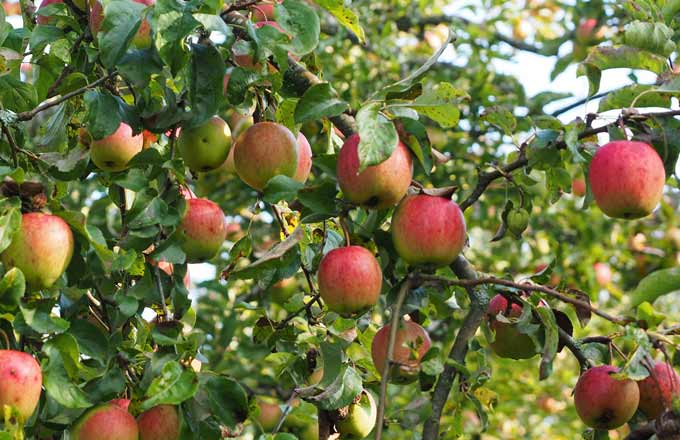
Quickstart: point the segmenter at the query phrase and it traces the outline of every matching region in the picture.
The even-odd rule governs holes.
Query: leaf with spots
[[[461,99],[469,99],[469,95],[463,91],[454,87],[449,83],[443,82],[424,93],[413,101],[414,102],[408,106],[414,109],[420,114],[426,116],[435,121],[443,128],[449,128],[457,124],[460,117],[460,112],[459,107]]]
[[[359,22],[359,18],[355,12],[345,6],[345,2],[342,0],[316,0],[315,3],[325,9],[338,19],[340,23],[349,30],[354,33],[361,43],[365,45],[365,33]]]

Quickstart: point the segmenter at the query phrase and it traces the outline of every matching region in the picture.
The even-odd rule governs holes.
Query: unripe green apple
[[[345,141],[338,155],[336,172],[338,182],[345,198],[354,203],[368,208],[383,209],[396,205],[406,193],[411,182],[413,173],[412,160],[408,148],[400,141],[390,157],[378,165],[370,166],[359,174],[359,163],[358,148],[360,139],[358,134],[354,134]]]
[[[187,200],[187,209],[181,224],[178,230],[183,235],[182,248],[185,253],[187,258],[187,262],[192,263],[202,262],[213,258],[219,251],[225,239],[226,229],[223,210],[212,201],[205,199],[191,198]]]
[[[378,262],[371,252],[361,246],[348,246],[331,250],[324,256],[319,265],[318,274],[319,293],[329,310],[345,315],[350,315],[363,312],[371,308],[377,303],[382,287],[382,272]]]
[[[230,128],[225,121],[218,116],[214,116],[200,126],[189,128],[182,128],[179,136],[177,142],[178,149],[188,167],[193,171],[209,171],[217,168],[223,164],[228,156],[232,141]]]
[[[93,163],[102,170],[112,172],[125,170],[128,166],[128,162],[137,154],[142,151],[144,141],[142,133],[133,136],[131,127],[122,121],[120,125],[114,133],[102,139],[92,141],[90,145],[90,156]]]
[[[249,127],[238,139],[234,148],[234,162],[236,171],[241,179],[252,188],[261,191],[270,179],[278,175],[284,175],[292,178],[296,175],[298,167],[298,144],[296,138],[288,128],[280,124],[269,122],[260,122]]]
[[[11,407],[15,410],[23,417],[24,421],[31,417],[39,402],[42,384],[42,374],[40,366],[32,356],[24,352],[12,350],[0,350],[0,409],[6,405]]]
[[[643,380],[638,382],[640,394],[639,409],[650,419],[656,419],[666,410],[671,409],[673,398],[680,398],[680,375],[674,370],[672,366],[665,362],[655,362],[654,367],[649,376]]]
[[[351,404],[349,410],[347,417],[336,423],[336,427],[341,435],[340,439],[347,440],[363,439],[368,436],[375,427],[377,415],[377,410],[375,401],[370,392],[364,390],[359,401]]]
[[[530,217],[528,211],[522,208],[517,208],[509,211],[506,218],[508,230],[516,237],[519,238],[529,225],[529,221]]]
[[[574,401],[576,410],[579,416],[586,425],[597,429],[610,430],[620,427],[631,419],[638,407],[640,394],[637,383],[629,379],[619,380],[612,377],[619,370],[612,366],[606,365],[591,368],[581,375],[574,390]]]
[[[18,267],[25,276],[27,287],[31,290],[39,290],[51,287],[65,271],[70,263],[73,252],[74,242],[72,231],[66,222],[58,216],[40,213],[27,213],[22,215],[21,226],[12,239],[10,246],[2,253],[1,260],[6,267]]]
[[[281,305],[285,304],[298,290],[298,284],[294,276],[289,278],[283,279],[274,284],[268,289],[268,293],[274,303]]]
[[[139,440],[139,435],[138,425],[133,416],[119,406],[113,403],[107,403],[93,408],[84,413],[76,422],[70,430],[71,440]]]
[[[255,418],[260,428],[265,432],[271,432],[276,428],[283,413],[280,408],[278,402],[271,398],[265,397],[257,397],[258,413]]]
[[[666,178],[663,162],[656,151],[648,144],[641,142],[621,140],[610,142],[597,150],[590,164],[589,175],[590,186],[596,203],[601,210],[607,215],[614,218],[633,219],[644,217],[650,214],[658,204],[661,199]]]
[[[420,363],[429,350],[431,345],[430,337],[425,329],[417,323],[410,321],[402,321],[396,334],[392,357],[393,366],[390,371],[390,381],[394,383],[403,384],[415,381],[418,377],[420,370]],[[382,375],[387,359],[387,355],[391,325],[387,324],[376,333],[372,342],[371,351],[373,362],[378,372]]]
[[[179,440],[181,431],[180,426],[180,420],[178,411],[176,407],[172,405],[158,405],[142,413],[137,419],[139,430],[140,440]]]
[[[527,359],[537,355],[537,349],[531,337],[518,331],[516,324],[501,321],[496,317],[500,314],[507,319],[518,318],[522,315],[523,306],[515,303],[510,303],[503,295],[499,294],[492,298],[489,304],[487,314],[489,326],[495,333],[494,341],[490,345],[493,350],[499,357],[517,359]]]
[[[310,424],[300,432],[299,436],[299,440],[319,440],[319,429],[318,422]]]
[[[412,265],[426,265],[443,266],[451,264],[456,257],[461,253],[466,241],[466,229],[464,217],[458,205],[448,198],[419,194],[406,196],[399,204],[395,210],[392,218],[391,231],[392,238],[396,251],[403,260]]]

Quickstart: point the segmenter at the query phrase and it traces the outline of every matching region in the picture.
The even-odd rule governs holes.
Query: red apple
[[[430,349],[431,343],[428,333],[423,327],[413,321],[402,321],[397,332],[392,356],[393,366],[390,371],[390,380],[394,383],[409,383],[417,380],[420,370],[420,362]],[[387,324],[380,329],[374,337],[371,347],[371,353],[374,365],[380,374],[384,371],[387,355],[391,325]]]
[[[218,205],[211,201],[206,199],[192,198],[187,200],[187,209],[181,224],[179,230],[183,237],[182,248],[187,256],[187,262],[192,263],[202,262],[213,258],[219,251],[225,239],[226,232],[226,228],[223,211]]]
[[[61,276],[68,267],[73,253],[74,241],[73,235],[67,223],[59,217],[52,215],[40,213],[27,213],[22,215],[21,226],[13,237],[10,245],[2,254],[0,258],[5,266],[19,268],[24,275],[28,288],[32,290],[39,290],[51,287]]]
[[[178,411],[176,407],[171,405],[158,405],[142,413],[137,420],[139,431],[139,440],[179,440],[181,431],[180,428],[180,420]]]
[[[603,37],[603,29],[598,29],[598,23],[597,19],[593,18],[588,18],[579,24],[576,30],[576,41],[583,45],[594,45],[598,43]]]
[[[648,377],[638,383],[640,395],[639,408],[649,419],[656,419],[666,410],[671,408],[673,398],[680,398],[680,377],[670,364],[664,362],[655,362],[653,370]]]
[[[298,156],[298,166],[293,179],[304,184],[310,175],[312,164],[312,152],[311,147],[307,139],[303,133],[299,132],[297,139],[298,149],[297,148]]]
[[[371,394],[364,390],[359,401],[350,404],[347,416],[336,423],[336,427],[340,434],[342,439],[362,439],[368,436],[375,426],[377,418],[377,409],[375,401]]]
[[[382,209],[391,207],[397,204],[406,193],[411,182],[413,173],[412,160],[408,149],[403,143],[399,142],[393,153],[388,159],[377,165],[371,166],[359,173],[359,164],[358,147],[360,139],[358,134],[354,134],[346,140],[338,155],[337,164],[337,179],[344,196],[352,202],[369,208]]]
[[[32,415],[38,405],[41,393],[42,381],[42,374],[40,366],[32,356],[23,352],[11,350],[0,350],[0,408],[6,405],[13,408],[26,420]]]
[[[577,197],[581,197],[585,196],[586,192],[586,186],[585,179],[581,178],[575,178],[572,182],[572,187],[571,191],[573,195]]]
[[[451,264],[463,249],[466,241],[466,228],[464,216],[458,205],[449,199],[442,197],[420,194],[406,196],[399,204],[395,210],[392,218],[391,231],[392,238],[396,251],[403,260],[412,265],[428,265],[443,266]]]
[[[230,149],[232,140],[230,128],[224,120],[218,116],[213,116],[200,126],[182,129],[177,140],[178,151],[183,158],[187,166],[194,171],[209,171],[217,168],[223,164],[227,158]]]
[[[338,313],[349,315],[366,311],[377,303],[382,287],[382,272],[379,264],[371,252],[361,246],[348,246],[331,250],[323,258],[319,266],[318,275],[319,293],[329,309]]]
[[[91,408],[79,418],[70,430],[72,440],[139,440],[139,432],[137,424],[133,416],[116,404],[108,403]]]
[[[593,428],[607,430],[618,428],[630,420],[637,409],[640,395],[637,383],[631,380],[618,380],[611,376],[619,371],[616,367],[606,365],[591,368],[581,375],[574,390],[574,401],[576,410],[579,416],[585,424]]]
[[[489,345],[492,349],[499,357],[517,359],[528,359],[536,355],[538,351],[531,337],[518,331],[516,324],[502,321],[497,318],[499,314],[508,319],[519,318],[522,314],[523,308],[521,304],[511,303],[503,295],[499,294],[492,298],[488,306],[487,315],[489,326],[495,334],[494,341]]]
[[[594,264],[595,275],[597,283],[602,287],[606,287],[610,283],[612,279],[612,272],[610,266],[606,263],[598,262]]]
[[[277,175],[284,175],[292,178],[296,175],[298,167],[298,143],[291,131],[283,125],[271,122],[260,122],[249,127],[238,139],[234,148],[234,162],[236,171],[241,179],[252,188],[261,191],[270,179]]]
[[[597,205],[606,215],[616,218],[632,219],[644,217],[650,214],[659,202],[662,196],[666,177],[663,163],[656,151],[649,145],[643,142],[627,141],[613,141],[599,148],[592,159],[589,172],[590,186]]]
[[[265,432],[271,432],[276,428],[283,413],[282,412],[278,404],[274,399],[266,397],[257,397],[257,403],[259,411],[255,418],[260,428]]]
[[[110,135],[102,139],[92,141],[90,145],[90,156],[93,163],[102,170],[107,171],[121,171],[126,169],[130,160],[143,149],[144,139],[142,134],[133,135],[132,128],[125,123],[121,123],[117,130]]]

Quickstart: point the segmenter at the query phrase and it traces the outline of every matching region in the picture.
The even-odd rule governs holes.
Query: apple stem
[[[346,219],[344,216],[340,216],[339,219],[339,224],[343,232],[345,243],[346,246],[350,246],[351,244],[349,231]]]
[[[381,440],[383,428],[386,402],[387,388],[392,363],[392,359],[397,333],[399,322],[401,318],[401,308],[404,301],[411,289],[412,283],[412,278],[409,276],[403,281],[399,291],[397,299],[393,307],[391,320],[389,337],[385,364],[381,373],[381,378],[379,402],[377,413],[376,426],[376,433],[375,440]]]
[[[9,350],[11,349],[10,341],[8,336],[6,332],[1,329],[0,330],[0,335],[1,335],[6,346],[6,349]]]

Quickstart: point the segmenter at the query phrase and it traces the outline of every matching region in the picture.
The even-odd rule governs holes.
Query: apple
[[[597,19],[593,18],[588,18],[579,24],[576,30],[576,41],[582,45],[595,45],[603,38],[604,34],[604,28],[598,28],[598,23]]]
[[[118,399],[114,399],[109,402],[110,403],[118,406],[122,409],[126,411],[128,411],[131,403],[130,399],[120,398]]]
[[[52,23],[54,17],[36,14],[36,21],[38,25],[47,25]],[[38,10],[43,8],[51,4],[63,4],[65,0],[43,0],[40,4],[40,6]],[[85,0],[74,0],[73,3],[80,11],[85,11],[86,7],[85,4]]]
[[[598,262],[593,265],[595,272],[596,281],[601,287],[605,287],[611,282],[612,278],[612,272],[610,266],[606,263]]]
[[[90,154],[92,162],[99,168],[104,171],[110,171],[112,172],[125,170],[130,160],[143,149],[144,139],[142,134],[133,135],[132,128],[122,121],[117,130],[110,135],[102,139],[92,141],[90,145]]]
[[[359,173],[359,163],[358,148],[360,139],[358,134],[354,134],[345,141],[338,155],[336,172],[338,182],[345,198],[356,204],[361,205],[367,208],[384,209],[396,205],[406,193],[411,182],[413,173],[412,160],[408,148],[400,141],[392,154],[388,159],[377,165],[371,166]]]
[[[262,2],[258,3],[251,7],[252,15],[252,19],[254,22],[273,21],[275,17],[274,16],[274,3],[268,3]],[[278,0],[277,3],[281,3]]]
[[[41,393],[42,381],[42,374],[40,366],[32,356],[24,352],[12,350],[0,350],[0,409],[6,405],[13,408],[25,420],[30,418],[38,405]]]
[[[151,47],[152,42],[150,25],[146,17],[144,18],[137,32],[131,41],[131,46],[138,49],[145,49]],[[92,35],[96,40],[98,32],[101,30],[101,26],[104,19],[104,11],[101,2],[96,0],[90,2],[90,27]],[[143,4],[147,6],[151,6],[155,4],[155,0],[132,0],[138,3]]]
[[[413,321],[402,321],[397,332],[392,355],[393,365],[390,371],[390,380],[394,383],[409,383],[417,380],[420,370],[420,362],[430,349],[431,343],[428,333],[423,327]],[[391,325],[387,324],[378,331],[372,340],[371,351],[373,362],[378,372],[382,375],[387,359],[387,355]]]
[[[586,184],[585,179],[581,178],[575,178],[574,180],[573,178],[571,192],[575,197],[581,197],[585,196],[586,192]]]
[[[319,293],[329,310],[345,315],[350,315],[363,312],[372,307],[377,303],[382,287],[382,273],[379,263],[371,252],[360,246],[348,246],[331,250],[321,260],[318,271],[318,277]]]
[[[368,391],[363,390],[359,401],[350,404],[347,416],[336,423],[336,427],[342,439],[362,439],[368,436],[375,426],[377,417],[377,407],[374,399]]]
[[[268,293],[274,303],[281,305],[285,304],[298,290],[298,285],[294,276],[289,278],[283,279],[274,284],[268,289]]]
[[[179,440],[181,431],[180,426],[180,419],[178,411],[176,407],[172,405],[163,404],[154,407],[142,413],[137,419],[140,440]]]
[[[323,380],[324,371],[323,367],[317,367],[310,375],[307,380],[307,383],[309,386],[316,385],[321,382],[322,378]]]
[[[589,176],[590,185],[596,204],[607,215],[615,218],[634,219],[644,217],[650,214],[657,205],[661,199],[666,178],[663,162],[656,151],[647,143],[632,141],[613,141],[599,148],[595,154],[590,165]]]
[[[392,215],[391,234],[396,251],[402,259],[411,265],[422,265],[445,266],[451,264],[460,253],[466,242],[466,228],[464,216],[458,205],[449,199],[442,197],[420,194],[406,196],[399,204]]]
[[[276,428],[283,414],[278,404],[274,399],[267,397],[258,397],[256,398],[258,409],[258,413],[255,417],[255,419],[260,428],[265,432],[271,432]]]
[[[672,366],[665,362],[655,362],[653,370],[648,377],[638,383],[640,395],[639,408],[649,419],[656,419],[666,410],[672,408],[672,399],[680,397],[680,375],[674,370]]]
[[[576,410],[580,418],[586,425],[596,429],[609,430],[620,427],[631,419],[638,407],[640,393],[636,382],[628,379],[620,380],[613,378],[612,374],[618,373],[618,368],[608,365],[589,368],[580,376],[574,391],[574,401]]]
[[[536,355],[538,351],[531,337],[518,331],[516,324],[501,321],[496,317],[500,314],[507,319],[520,318],[523,308],[521,304],[511,303],[503,295],[499,294],[492,298],[489,304],[487,312],[488,324],[495,334],[494,341],[489,345],[492,349],[499,357],[517,359],[528,359]]]
[[[178,229],[183,238],[182,244],[182,248],[186,255],[188,263],[196,263],[208,260],[216,256],[225,240],[226,228],[223,211],[218,205],[208,199],[194,198],[186,199],[187,205],[187,209],[182,221]]]
[[[305,183],[310,174],[312,165],[312,152],[311,147],[307,139],[303,133],[299,132],[297,140],[298,165],[293,179],[301,183]]]
[[[319,440],[319,430],[318,421],[307,425],[299,434],[299,440]]]
[[[209,171],[217,168],[223,164],[227,158],[231,145],[232,140],[230,128],[224,120],[218,116],[213,116],[200,126],[189,128],[183,128],[177,140],[178,151],[183,158],[187,166],[193,171]]]
[[[296,175],[298,168],[298,143],[291,131],[283,125],[271,122],[259,122],[248,128],[238,139],[234,147],[234,163],[237,174],[247,184],[258,191],[262,190],[270,179],[277,175],[284,175],[292,178]]]
[[[75,423],[70,430],[71,440],[100,440],[104,439],[115,440],[139,440],[139,432],[137,423],[133,416],[128,411],[113,403],[107,403],[95,407],[84,413]]]
[[[74,240],[72,232],[67,223],[59,217],[42,213],[24,213],[22,217],[20,227],[13,237],[10,245],[2,254],[0,258],[6,267],[16,267],[21,270],[26,280],[27,287],[31,290],[39,290],[51,287],[61,276],[65,271],[70,263],[74,247]]]

